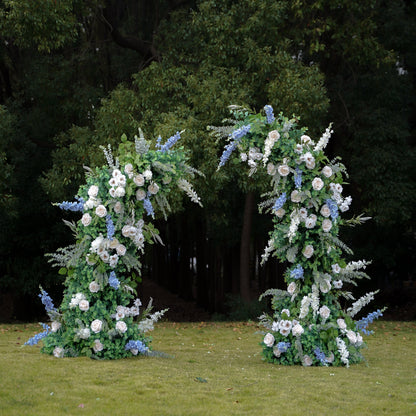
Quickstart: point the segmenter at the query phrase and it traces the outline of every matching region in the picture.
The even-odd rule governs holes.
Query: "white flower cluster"
[[[192,187],[192,185],[186,180],[182,178],[177,181],[177,183],[178,187],[184,191],[188,196],[191,200],[193,202],[199,204],[202,208],[202,205],[200,201],[200,198]]]
[[[265,249],[263,254],[261,256],[261,265],[264,265],[267,261],[270,256],[270,255],[274,250],[274,239],[272,238],[273,239],[269,239],[268,244]]]
[[[153,331],[154,327],[154,325],[165,313],[168,309],[164,309],[164,310],[159,311],[152,314],[147,318],[140,321],[139,325],[138,323],[138,328],[144,333],[149,331]]]
[[[140,300],[141,299],[136,299],[133,306],[132,307],[128,307],[120,305],[118,305],[116,309],[116,313],[111,315],[112,318],[117,320],[118,321],[125,318],[125,317],[134,316],[138,316],[140,313],[140,307],[142,304]]]
[[[145,220],[141,219],[138,221],[133,225],[131,224],[127,224],[123,226],[122,231],[122,235],[127,238],[130,238],[138,249],[141,250],[143,249],[145,241],[145,238],[143,233],[144,221]]]
[[[314,149],[314,152],[318,152],[324,149],[327,145],[332,133],[333,133],[333,130],[331,129],[332,123],[331,123],[322,136],[318,142]]]
[[[270,132],[269,131],[267,139],[266,138],[264,145],[263,164],[265,167],[271,152],[271,151],[275,143],[279,140],[280,136],[279,132],[276,130],[274,130]]]
[[[370,292],[366,294],[353,303],[351,307],[347,309],[347,312],[350,317],[354,317],[362,308],[371,302],[374,298],[374,295],[379,291],[374,291],[376,292]]]
[[[126,247],[122,244],[115,238],[111,239],[105,238],[101,234],[91,242],[90,253],[97,254],[104,263],[108,263],[112,268],[116,267],[120,256],[124,256],[126,253]],[[87,264],[91,265],[95,264],[94,259],[89,255],[87,255]],[[111,250],[115,251],[111,255]]]
[[[339,352],[341,361],[347,366],[345,367],[349,367],[349,362],[348,358],[349,356],[349,352],[344,341],[341,338],[337,337],[336,340],[337,347]]]
[[[360,260],[356,262],[354,261],[352,261],[347,264],[345,268],[346,271],[353,271],[361,269],[365,269],[370,263],[371,265],[371,261]]]
[[[112,198],[121,198],[125,196],[126,176],[122,174],[120,170],[118,169],[114,169],[112,173],[112,177],[109,181],[110,186],[109,193],[110,194]]]
[[[342,194],[343,188],[341,184],[337,183],[330,183],[330,189],[332,192],[332,198],[337,204],[338,205],[341,212],[345,212],[348,211],[352,201],[352,197],[350,196],[345,197],[347,198],[343,198],[341,194]]]
[[[86,296],[82,293],[76,293],[76,294],[72,296],[69,306],[70,308],[74,308],[78,306],[81,311],[87,311],[89,308],[89,302],[86,298]]]
[[[291,222],[287,236],[289,240],[289,242],[292,242],[294,237],[296,236],[296,233],[298,229],[298,227],[301,221],[301,218],[298,210],[294,209],[296,210],[293,210],[290,216],[291,220]]]

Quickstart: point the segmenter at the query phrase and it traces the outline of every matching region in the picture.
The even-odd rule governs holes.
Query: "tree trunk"
[[[254,193],[250,190],[246,195],[245,202],[243,222],[240,247],[240,295],[244,301],[251,301],[250,280],[250,243],[252,223],[252,215],[254,207]]]

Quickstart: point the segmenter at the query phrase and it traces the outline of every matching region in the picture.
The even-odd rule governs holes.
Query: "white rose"
[[[135,175],[133,179],[134,183],[138,186],[143,186],[145,181],[145,179],[143,175],[142,174],[139,174]]]
[[[113,186],[111,189],[110,187],[109,193],[112,198],[116,198],[116,190]]]
[[[343,285],[343,282],[340,280],[335,280],[337,281],[333,281],[333,287],[336,289],[341,289]]]
[[[123,321],[118,321],[116,324],[116,325],[115,329],[121,333],[125,333],[127,330],[127,326],[125,322]]]
[[[240,152],[240,158],[242,162],[246,162],[248,157],[246,153],[242,152],[241,154]]]
[[[120,175],[117,179],[117,182],[118,186],[123,187],[127,186],[126,185],[126,177],[124,175]]]
[[[115,187],[117,186],[117,182],[116,178],[112,177],[109,181],[110,182],[108,182],[111,187]]]
[[[314,253],[314,249],[312,245],[306,245],[302,253],[305,258],[309,258],[312,257],[313,253]]]
[[[273,353],[275,357],[279,358],[281,354],[281,352],[278,347],[277,345],[273,347]]]
[[[89,309],[89,301],[85,299],[83,299],[79,301],[78,306],[80,310],[85,312],[86,311]]]
[[[324,183],[321,178],[317,177],[315,177],[312,182],[312,185],[313,189],[318,191],[322,189],[324,185]]]
[[[90,225],[92,218],[90,214],[89,213],[85,213],[85,215],[84,213],[81,219],[81,223],[85,226],[86,226]]]
[[[331,285],[330,280],[326,279],[320,283],[320,291],[323,293],[328,293],[331,288]]]
[[[89,197],[93,197],[93,198],[97,197],[99,190],[98,186],[94,185],[93,185],[89,188],[88,193]]]
[[[120,244],[118,240],[116,239],[118,238],[114,238],[111,240],[109,240],[109,248],[112,249],[116,249],[119,244]]]
[[[331,266],[333,273],[339,274],[341,270],[341,268],[338,263],[336,263]]]
[[[295,203],[299,203],[301,200],[301,195],[299,191],[295,190],[291,192],[291,201]]]
[[[297,287],[295,282],[292,282],[288,285],[287,290],[290,295],[293,295]]]
[[[99,333],[102,330],[103,324],[102,320],[96,319],[92,321],[90,326],[92,331],[95,333]]]
[[[91,246],[90,250],[93,252],[97,252],[99,248],[103,242],[103,240],[104,240],[102,235],[99,235],[98,237],[91,242]]]
[[[98,205],[95,211],[96,215],[102,218],[103,218],[107,215],[107,211],[104,205]]]
[[[130,226],[129,225],[125,225],[124,227],[123,225],[122,231],[122,235],[125,237],[129,237]]]
[[[285,210],[282,208],[278,209],[276,212],[275,210],[275,214],[280,218],[284,218],[283,217],[285,214]]]
[[[117,254],[121,256],[124,256],[126,252],[126,248],[123,244],[119,244],[116,248]]]
[[[275,340],[274,336],[270,333],[267,333],[265,336],[263,341],[266,346],[268,347],[272,347],[275,341]]]
[[[154,182],[152,182],[148,187],[148,192],[151,194],[155,195],[157,194],[159,190],[159,186]]]
[[[114,268],[117,265],[119,258],[117,254],[115,254],[109,257],[109,263],[110,267]]]
[[[315,227],[316,223],[316,219],[315,219],[311,216],[305,219],[305,224],[306,228],[311,229]]]
[[[84,209],[89,210],[87,209],[92,209],[95,205],[95,201],[91,198],[87,200],[84,205]]]
[[[297,337],[303,334],[304,332],[304,328],[298,323],[292,327],[292,335],[296,337]]]
[[[302,135],[301,138],[301,142],[304,144],[310,144],[312,142],[311,138],[307,135]]]
[[[308,212],[306,208],[302,207],[299,211],[299,214],[302,219],[305,219],[307,216]]]
[[[284,164],[285,165],[280,165],[278,168],[278,172],[281,176],[285,177],[286,176],[290,173],[289,167],[288,166]]]
[[[273,163],[269,163],[267,166],[267,171],[268,175],[273,176],[276,174],[276,168]]]
[[[343,188],[341,184],[337,183],[338,184],[335,184],[334,188],[337,193],[341,194],[343,190]]]
[[[118,169],[114,169],[112,173],[112,176],[115,178],[117,178],[122,175],[121,171]]]
[[[319,310],[319,312],[320,316],[324,319],[328,319],[328,318],[330,314],[330,309],[326,306],[322,306]]]
[[[96,281],[92,281],[89,285],[89,288],[90,292],[95,293],[96,293],[100,290],[100,286]]]
[[[325,203],[321,208],[320,212],[322,216],[326,217],[327,219],[330,216],[331,212],[329,208]]]
[[[153,175],[151,171],[149,170],[145,170],[143,173],[144,178],[149,181],[152,179]]]
[[[306,366],[311,366],[313,364],[313,360],[308,355],[304,355],[303,360],[303,365]]]
[[[281,328],[279,332],[280,332],[280,334],[286,337],[290,334],[290,329],[285,328]]]
[[[114,212],[118,214],[121,214],[119,213],[123,212],[123,206],[120,201],[117,201],[115,205],[114,206]]]
[[[53,351],[53,355],[57,358],[62,358],[64,355],[64,349],[61,347],[56,347]]]
[[[51,331],[53,332],[57,332],[61,327],[61,323],[57,321],[53,321],[51,324]]]
[[[90,329],[88,328],[85,328],[81,329],[78,333],[79,337],[83,339],[88,339],[90,336]]]
[[[328,178],[332,176],[333,174],[333,172],[331,168],[332,167],[326,166],[322,169],[322,174],[326,177]]]
[[[322,224],[322,228],[324,232],[328,232],[330,231],[332,227],[332,223],[331,220],[327,219],[326,219],[324,220],[323,220]]]
[[[312,170],[313,169],[315,168],[315,160],[313,159],[309,159],[311,160],[306,160],[306,163],[305,164],[307,168]]]
[[[136,192],[136,199],[139,201],[144,200],[146,197],[146,192],[142,189],[138,189]]]
[[[126,165],[124,169],[125,173],[130,176],[133,172],[133,165],[130,163],[126,164]]]
[[[275,142],[276,141],[280,138],[280,135],[278,131],[277,130],[273,130],[268,133],[268,137]]]
[[[279,331],[279,323],[278,321],[274,321],[272,324],[272,331],[276,332]]]
[[[93,348],[94,352],[99,352],[103,350],[103,345],[100,341],[99,339],[95,339],[94,341]]]
[[[107,263],[108,262],[110,257],[108,252],[107,251],[103,251],[100,255],[100,257],[102,261]]]
[[[286,330],[290,330],[292,327],[292,322],[289,320],[281,320],[279,324],[279,329],[282,330],[282,329]]]
[[[356,344],[357,342],[357,337],[355,332],[351,330],[348,330],[346,333],[346,335],[351,344]]]
[[[347,327],[347,326],[344,319],[340,318],[338,320],[337,318],[337,323],[339,327],[341,330],[345,330]]]
[[[125,194],[125,188],[121,186],[118,186],[115,190],[115,196],[118,198],[120,198],[124,196]]]

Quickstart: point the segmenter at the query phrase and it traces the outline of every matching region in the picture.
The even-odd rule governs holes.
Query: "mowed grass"
[[[416,322],[385,322],[381,321],[372,325],[375,334],[366,338],[369,348],[364,352],[368,362],[348,368],[316,367],[311,368],[278,366],[265,363],[261,360],[259,328],[253,323],[159,323],[153,334],[153,349],[170,355],[170,358],[145,357],[108,361],[97,361],[82,357],[59,359],[40,353],[40,347],[21,346],[29,337],[42,330],[38,324],[0,325],[0,415],[38,415],[42,416],[79,415],[141,415],[145,416],[196,415],[336,415],[416,415]]]

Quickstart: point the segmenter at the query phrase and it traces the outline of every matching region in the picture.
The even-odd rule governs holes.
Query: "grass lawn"
[[[261,362],[259,328],[253,323],[159,323],[153,334],[153,349],[169,354],[172,358],[144,357],[110,361],[97,361],[82,357],[59,359],[40,353],[40,347],[22,346],[29,337],[43,330],[38,324],[0,325],[0,416],[20,415],[58,416],[63,415],[159,416],[226,415],[332,415],[400,415],[407,416],[416,414],[416,322],[380,322],[371,325],[376,334],[366,337],[368,349],[364,351],[367,363],[344,368],[318,367],[311,368],[278,366]]]

